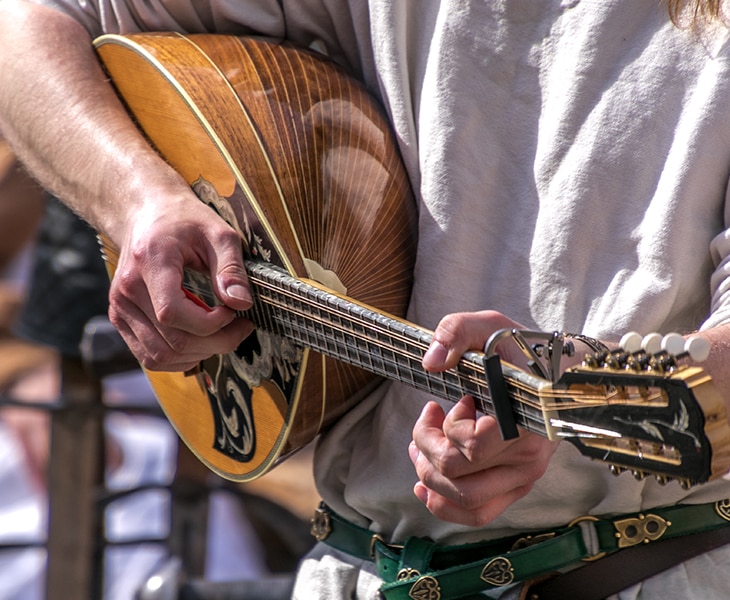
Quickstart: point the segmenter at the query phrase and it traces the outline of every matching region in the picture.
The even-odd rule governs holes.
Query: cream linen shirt
[[[314,42],[354,71],[383,102],[392,121],[419,203],[419,250],[409,319],[432,329],[446,313],[494,308],[530,328],[581,332],[605,340],[617,340],[625,331],[685,332],[730,320],[728,211],[726,201],[730,156],[728,37],[725,28],[690,29],[672,25],[662,4],[652,0],[212,0],[206,3],[189,0],[47,0],[80,19],[92,34],[143,29],[259,33],[287,38],[306,47]],[[411,493],[416,477],[407,453],[412,427],[427,397],[397,384],[385,384],[341,420],[319,443],[314,471],[322,497],[340,514],[397,540],[417,534],[452,543],[563,524],[580,515],[622,513],[678,502],[704,502],[730,496],[730,483],[722,480],[686,491],[674,483],[661,488],[655,481],[611,476],[605,466],[584,459],[568,444],[561,445],[548,471],[529,494],[482,531],[435,520]],[[670,585],[675,592],[719,599],[704,568],[686,570]],[[730,560],[716,551],[718,590],[730,590]],[[647,586],[640,597],[670,599],[672,590]],[[639,585],[626,598],[642,593]]]

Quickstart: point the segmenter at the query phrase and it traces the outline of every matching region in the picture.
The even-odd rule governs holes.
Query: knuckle
[[[155,317],[160,324],[165,325],[170,325],[175,319],[177,311],[175,307],[172,303],[166,302],[155,306]]]
[[[480,442],[479,438],[472,436],[460,441],[460,454],[470,462],[473,463],[480,461],[484,454],[483,446]]]
[[[143,368],[149,371],[157,371],[162,370],[162,366],[154,360],[148,355],[143,355],[138,357],[139,362]]]
[[[449,346],[453,346],[456,340],[460,339],[464,336],[465,328],[465,321],[463,313],[453,313],[447,315],[442,318],[437,327],[438,338],[441,343]]]
[[[479,509],[483,502],[483,498],[472,490],[468,490],[460,489],[456,502],[459,507],[467,511],[476,515],[478,513],[477,509]]]
[[[547,469],[547,463],[540,461],[533,461],[528,463],[527,467],[521,470],[526,484],[532,484],[544,475]]]
[[[241,239],[238,233],[227,223],[221,220],[220,223],[222,226],[216,233],[217,242],[224,245],[237,246],[241,246]]]
[[[148,351],[144,356],[143,365],[150,370],[164,370],[166,366],[172,364],[175,359],[175,352],[170,349],[164,348],[156,348]]]
[[[110,290],[110,294],[112,297],[128,295],[130,290],[133,290],[138,279],[136,272],[132,269],[118,269],[115,273]]]
[[[418,466],[416,470],[420,481],[429,489],[436,489],[437,483],[437,479],[433,470],[427,467]]]
[[[479,507],[479,510],[472,510],[467,512],[468,517],[472,520],[468,523],[465,523],[471,527],[479,528],[486,526],[494,520],[501,512],[493,507],[491,503],[490,503],[482,507]]]
[[[175,355],[183,354],[189,348],[188,336],[181,332],[175,331],[167,332],[165,339],[169,347],[161,350],[160,354],[163,359],[168,360],[172,360]]]
[[[460,452],[451,449],[449,450],[440,452],[433,460],[436,471],[444,477],[451,479],[458,477],[461,473],[461,468],[463,461],[463,457]]]
[[[514,494],[515,496],[515,501],[527,496],[534,486],[534,482],[531,482],[517,489]]]
[[[110,303],[108,311],[108,317],[110,322],[115,328],[125,339],[129,344],[129,342],[124,335],[124,322],[117,310],[115,303]]]

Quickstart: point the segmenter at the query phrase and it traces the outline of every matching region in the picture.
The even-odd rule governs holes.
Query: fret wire
[[[343,333],[348,334],[354,338],[362,340],[371,341],[372,335],[368,337],[363,335],[352,329],[348,332],[349,331],[345,328],[341,326],[337,329],[343,330]],[[326,324],[331,327],[333,327],[331,324],[331,319],[317,318],[309,316],[313,322],[320,324]],[[288,308],[292,305],[288,302],[282,305]],[[417,355],[420,356],[425,347],[419,351]],[[416,356],[416,354],[412,352],[412,356]],[[321,311],[321,307],[317,309]],[[378,345],[383,345],[382,342]]]
[[[341,325],[342,321],[339,313],[328,309],[329,314],[335,316],[340,325],[339,330],[342,335],[348,335],[356,340],[364,341],[372,346],[372,340],[354,330],[350,326],[349,331]],[[335,333],[338,329],[332,326],[332,318],[328,319],[319,318],[315,319],[320,325],[324,324],[332,328]],[[396,346],[397,339],[392,336],[392,327],[386,332],[389,336],[391,346]],[[308,307],[316,306],[316,309],[321,315],[322,307],[313,303],[304,301]],[[398,362],[393,362],[396,368],[395,371],[396,376],[402,377],[402,374],[398,373]],[[409,340],[402,340],[402,347],[407,348]],[[420,357],[425,349],[425,345],[418,354],[418,359],[420,362]],[[384,349],[389,349],[380,342],[379,346]],[[345,353],[349,352],[349,346],[345,346]],[[301,298],[297,295],[296,300],[301,302]],[[382,323],[379,331],[383,332]],[[288,301],[285,305],[289,305]]]
[[[430,333],[401,321],[395,320],[291,277],[270,265],[251,262],[250,276],[255,307],[243,313],[263,328],[281,332],[281,327],[290,323],[292,317],[296,317],[298,334],[290,336],[306,345],[335,357],[346,357],[348,362],[377,373],[410,383],[419,390],[455,401],[465,394],[473,395],[494,410],[483,375],[481,364],[473,365],[463,359],[458,369],[439,373],[426,373],[420,365],[422,356],[431,340]],[[529,429],[529,420],[538,423],[537,431],[544,432],[544,423],[541,410],[532,408],[524,399],[524,394],[517,388],[512,394],[520,401],[514,409]],[[403,365],[393,358],[386,361],[383,357],[379,371],[373,361],[375,347],[380,352],[389,352],[392,357],[403,356],[408,362],[407,371],[408,379],[403,373]],[[307,323],[327,328],[331,335],[324,335],[325,348],[316,339]],[[279,305],[283,313],[278,320],[279,327],[273,326],[272,311],[263,308],[262,303],[271,306]],[[358,349],[357,360],[352,355],[353,348],[347,341],[364,342],[367,350]],[[188,287],[204,300],[211,303],[212,293]],[[389,340],[389,346],[381,341],[374,342],[372,338],[378,332]],[[342,312],[350,317],[346,327],[343,323]],[[327,300],[339,306],[331,307]],[[338,333],[341,341],[337,342]]]
[[[294,330],[291,326],[292,311],[283,310],[276,322],[279,326],[275,326],[272,318],[272,311],[263,309],[262,303],[271,306],[270,299],[264,299],[259,295],[255,300],[255,306],[247,312],[251,314],[255,312],[257,321],[261,326],[273,331],[278,331],[315,349],[329,350],[330,354],[336,357],[346,354],[352,364],[365,368],[370,366],[370,370],[380,374],[396,374],[398,379],[403,380],[402,373],[392,367],[398,363],[392,358],[388,361],[383,359],[380,369],[376,369],[372,361],[374,352],[363,352],[358,360],[354,360],[345,339],[339,346],[330,345],[323,347],[312,334],[311,328],[301,324]],[[477,390],[464,388],[458,384],[458,379],[454,377],[448,378],[441,374],[434,375],[442,384],[442,397],[452,401],[458,400],[462,395],[469,393],[483,399],[486,395],[483,391],[479,392],[479,388],[486,389],[485,383],[475,379],[471,382],[476,385]],[[420,366],[420,358],[410,357],[409,361],[413,364],[417,364],[417,368],[410,368],[412,386],[420,390],[433,393],[433,376],[424,372]],[[529,420],[535,421],[538,425],[531,427],[540,433],[545,430],[541,412],[537,413],[537,417],[526,412],[517,404],[516,412],[523,415],[524,419],[521,424],[530,429]],[[304,323],[304,316],[294,313],[298,323]],[[414,373],[418,374],[422,379],[417,381]],[[447,379],[452,379],[451,385]],[[452,382],[457,380],[457,385]],[[485,398],[490,403],[489,398]]]
[[[453,388],[454,386],[453,382],[449,388],[449,382],[445,380],[449,375],[453,375],[453,373],[446,372],[446,375],[442,374],[436,377],[441,380],[443,387],[443,393],[447,398],[456,399],[466,393],[479,396],[488,396],[483,392],[475,394],[473,387],[465,388],[457,383],[459,380],[457,378],[456,393]],[[299,294],[295,294],[294,298],[289,294],[283,294],[279,288],[275,288],[274,290],[269,289],[269,293],[274,293],[281,298],[282,297],[286,297],[289,302],[284,302],[285,310],[289,308],[291,301],[295,301],[297,303],[303,303],[310,306],[313,304],[305,298],[303,301]],[[470,381],[479,388],[481,385],[481,388],[486,389],[481,378],[477,378],[470,374],[470,378],[464,379],[462,375],[461,380]],[[420,385],[417,387],[430,393],[435,393],[432,385],[433,379],[427,379],[427,386]],[[541,411],[536,411],[540,418],[536,418],[533,414],[531,418],[536,421],[539,422],[541,426],[539,430],[543,432],[544,428]],[[396,365],[395,373],[403,380],[402,374],[397,373],[400,366],[396,361],[391,361],[390,365]],[[422,353],[419,354],[417,358],[419,369],[417,370],[411,370],[411,374],[415,372],[423,373],[420,367],[420,357]],[[423,332],[410,327],[411,330],[417,331],[420,336],[423,337]],[[382,326],[384,320],[378,315],[376,315]],[[341,356],[342,352],[335,351],[334,356]],[[322,307],[317,303],[317,312],[321,311]],[[366,363],[360,362],[357,366],[367,366]],[[328,327],[332,328],[331,323],[325,323]],[[262,286],[262,289],[267,289],[271,286]],[[358,305],[352,305],[351,303],[344,301],[347,304],[356,307]],[[389,373],[393,372],[392,367],[390,371],[386,370],[385,373]],[[347,334],[349,333],[342,328],[343,334]],[[343,350],[349,350],[349,347],[343,347]],[[408,327],[402,324],[401,329]],[[303,282],[299,282],[303,286],[307,286]],[[388,334],[393,329],[389,328]],[[350,331],[349,336],[353,335]],[[414,360],[412,356],[410,360]]]
[[[535,393],[508,377],[508,387],[512,396],[520,401],[515,407],[521,425],[538,433],[545,434],[545,424],[541,409],[534,401]],[[304,335],[304,345],[315,348],[319,345],[307,323],[306,316],[286,310],[287,302],[283,302],[283,316],[276,321],[281,325],[286,325],[293,314],[300,324],[297,335],[291,328],[287,334],[293,339],[301,341]],[[563,401],[556,404],[555,409],[578,408],[590,408],[592,399],[595,403],[606,404],[606,394],[581,395],[582,402],[564,402],[574,396],[567,390],[551,390],[544,395]],[[271,318],[271,311],[263,308],[263,303],[270,307],[271,301],[254,295],[254,306],[245,313],[263,328],[275,331],[281,328],[275,326]],[[438,396],[433,386],[433,374],[427,374],[420,367],[420,356],[408,359],[419,367],[410,370],[412,387]],[[464,361],[462,365],[473,369],[477,376],[469,375],[466,379],[478,389],[476,397],[493,410],[493,405],[488,393],[484,391],[487,387],[480,375],[479,369]],[[350,346],[346,344],[346,338],[342,337],[343,349],[351,363],[365,368],[372,372],[379,373],[373,361],[374,350],[364,351],[358,362],[351,357]],[[365,340],[365,345],[372,348],[373,344],[366,334],[359,321],[352,319],[350,322],[351,338]],[[216,304],[212,290],[205,290],[196,284],[186,282],[186,288],[210,304]],[[456,391],[449,389],[447,379],[439,377],[443,390],[441,396],[455,401],[464,388],[459,386]],[[403,326],[417,332],[421,343],[411,343],[422,353],[430,338],[421,330]],[[339,325],[338,327],[328,326],[334,331],[340,330],[342,336],[349,335],[342,325],[341,314],[330,310],[330,314]],[[316,308],[320,321],[324,322],[319,304],[304,301],[298,296],[298,303]],[[401,338],[397,336],[389,336],[394,347]],[[339,358],[343,353],[335,349],[334,356]],[[388,324],[384,317],[378,325]],[[390,334],[393,328],[388,326],[386,333]],[[376,346],[380,350],[381,343]]]
[[[410,326],[375,313],[375,317],[379,319],[378,328],[370,328],[371,332],[379,331],[387,336],[391,346],[397,347],[397,342],[401,340],[407,349],[410,341],[410,346],[419,352],[406,357],[420,365],[420,359],[431,338],[424,331]],[[481,362],[472,363],[468,360],[462,360],[459,367],[472,370],[462,376],[478,387],[487,390],[483,377],[483,368]],[[319,314],[322,310],[322,306],[318,303],[309,301],[307,297],[297,294],[280,296],[285,299],[283,305],[289,313],[292,299],[306,307],[315,307]],[[372,336],[361,335],[352,327],[361,323],[353,317],[350,321],[350,334],[354,339],[358,339],[372,346]],[[331,318],[318,320],[320,325],[329,325],[332,321],[342,322],[340,312],[326,307]],[[416,343],[403,338],[400,334],[408,329],[421,337]],[[571,392],[556,390],[546,394],[558,398],[572,398]],[[584,394],[581,396],[584,401],[592,399],[599,402],[605,402],[605,396],[599,394],[592,396]],[[396,330],[397,336],[392,335],[394,327],[388,327],[388,323],[402,326],[402,330]],[[485,391],[478,394],[491,405],[489,394]],[[524,402],[529,403],[529,398],[534,397],[534,393],[528,391],[529,396],[520,395]],[[280,290],[275,287],[263,286],[280,294]],[[385,348],[385,343],[378,341],[377,346]],[[347,301],[342,301],[350,306],[359,307]],[[428,384],[433,384],[433,379],[427,379]],[[343,334],[349,333],[343,327]],[[421,369],[415,369],[414,372],[421,372]],[[402,351],[401,356],[407,356]],[[298,282],[304,286],[308,284]],[[511,383],[518,386],[517,382]],[[574,406],[582,406],[580,403]]]
[[[393,327],[388,327],[386,331],[383,331],[384,322],[377,324],[381,327],[380,331],[389,335],[390,346],[398,348],[399,346],[397,342],[401,342],[400,348],[408,350],[410,342],[410,347],[415,347],[419,350],[417,354],[413,353],[407,357],[403,352],[399,353],[412,361],[416,361],[420,366],[420,359],[427,346],[427,342],[430,341],[430,337],[426,338],[425,343],[418,344],[418,342],[423,342],[423,337],[424,333],[399,322],[396,322],[404,328],[408,328],[421,334],[422,338],[414,343],[400,337],[391,335],[393,332]],[[294,297],[282,295],[280,288],[266,285],[265,281],[259,280],[260,289],[266,289],[269,294],[275,294],[279,299],[279,304],[288,308],[292,299],[299,305],[305,305],[309,308],[314,308],[320,315],[323,307],[318,303],[308,302],[306,296],[303,298],[298,294]],[[264,294],[259,293],[254,296],[256,300],[255,313],[251,310],[247,311],[252,318],[263,328],[273,329],[269,317],[268,311],[261,309],[261,302],[264,301],[270,305],[276,300],[273,297],[265,298]],[[332,310],[328,310],[329,319],[320,318],[314,319],[310,316],[312,320],[328,326],[332,328],[333,334],[336,334],[338,328],[332,327],[331,323],[336,322],[340,324],[340,330],[343,335],[348,335],[347,330],[341,325],[342,321],[340,312]],[[477,387],[486,388],[483,384],[480,370],[475,369],[476,376],[472,374],[465,374]],[[352,331],[348,334],[357,339],[363,340],[368,344],[372,345],[372,340],[365,336],[359,335],[357,331]],[[421,369],[413,369],[413,372],[422,373],[428,386],[432,386],[433,382],[429,378],[428,374],[423,373]],[[211,293],[205,293],[201,290],[196,288],[194,291],[202,297],[207,300]],[[350,349],[349,346],[342,347],[346,356]],[[352,325],[359,325],[358,321],[352,320],[350,329],[353,329]],[[486,392],[482,391],[477,395],[482,396],[488,396]],[[382,342],[378,346],[385,348]],[[444,377],[440,377],[445,386]],[[443,390],[448,393],[448,386]],[[381,316],[376,314],[376,319]],[[286,311],[291,315],[292,311]],[[396,364],[394,360],[392,364]],[[398,375],[397,371],[394,372]]]
[[[332,335],[328,335],[329,326],[325,326],[324,330],[316,340],[309,344],[312,348],[334,356],[349,355],[350,360],[358,366],[371,366],[375,372],[390,374],[397,374],[394,358],[386,352],[379,346],[372,350],[361,348],[354,348],[348,343],[346,338],[339,339]],[[303,340],[311,329],[305,325],[293,325],[289,312],[279,311],[278,307],[271,308],[279,327],[275,328],[280,331],[284,330],[286,334],[296,340]],[[352,352],[358,352],[355,357]]]
[[[393,331],[391,327],[385,331],[382,327],[384,323],[380,323],[379,331],[388,335],[391,347],[398,347],[398,341],[402,342],[402,348],[411,348],[411,355],[420,358],[427,347],[420,339],[415,342],[405,339],[401,336],[392,336]],[[329,319],[322,319],[318,320],[320,324],[328,324],[329,326],[336,316],[338,321],[341,314],[333,309],[328,309],[330,315],[335,316]],[[367,341],[371,341],[359,334],[350,327],[349,334],[355,338]],[[307,307],[317,306],[317,310],[321,311],[322,307],[318,305],[304,300]],[[286,301],[283,305],[288,307],[292,304]],[[295,301],[301,301],[300,297],[294,296]],[[348,333],[347,329],[340,327],[344,332]],[[379,341],[379,345],[385,347],[383,343]],[[379,329],[370,329],[374,332]],[[357,321],[352,321],[352,323],[357,323]],[[417,351],[412,350],[414,347]]]
[[[378,374],[398,373],[398,362],[384,354],[379,354],[379,363],[377,367],[373,362],[373,355],[364,350],[358,350],[355,358],[350,352],[350,363],[357,366],[363,367],[370,365],[372,371]],[[306,337],[310,330],[307,326],[295,326],[286,313],[277,313],[275,319],[279,325],[276,329],[280,331],[284,330],[285,335],[295,340],[299,341]],[[518,404],[515,412],[523,417],[522,425],[540,432],[544,432],[544,424],[541,412],[537,413],[522,410]],[[338,357],[346,353],[347,344],[343,339],[340,343],[333,344],[318,342],[306,344],[315,350]],[[454,402],[466,394],[474,395],[474,391],[452,383],[445,382],[445,392],[443,397]],[[417,389],[428,392],[430,388],[421,381],[412,377],[411,385]],[[411,372],[418,371],[423,374],[423,370],[411,368]],[[535,422],[539,425],[530,427],[530,421]],[[404,381],[401,371],[399,380]],[[326,340],[330,338],[323,336]]]
[[[399,346],[404,348],[408,347],[404,340],[400,338],[395,338],[390,336],[390,347],[381,342],[377,344],[384,349],[389,350],[393,347],[398,348]],[[475,385],[479,385],[483,383],[481,376],[481,364],[478,371],[475,367],[475,374],[471,373],[462,373],[462,379],[465,377],[471,380]],[[367,343],[372,343],[370,339],[359,335],[358,332],[350,328],[350,330],[341,327],[339,328],[343,335],[348,335],[356,340],[363,340]],[[404,352],[397,353],[419,363],[426,346],[425,345],[419,348],[419,352],[408,355]],[[310,315],[310,319],[317,321],[320,326],[324,326],[333,327],[332,322],[336,319],[317,319]],[[291,302],[286,302],[284,305],[287,311],[293,310]],[[332,313],[337,315],[337,320],[339,320],[339,313]],[[337,329],[333,328],[333,332],[337,334]],[[298,297],[293,300],[298,303]],[[399,345],[397,341],[402,341],[403,343]],[[321,306],[317,310],[321,310]]]
[[[392,336],[396,333],[403,336],[407,325],[371,311],[358,305],[335,296],[317,288],[313,288],[298,280],[294,280],[296,288],[279,281],[275,282],[279,285],[287,285],[287,291],[300,301],[304,301],[307,306],[316,307],[321,310],[326,309],[331,314],[341,314],[328,306],[322,306],[322,298],[319,298],[320,302],[311,302],[307,295],[302,296],[303,293],[311,293],[324,298],[325,303],[329,296],[333,302],[341,304],[340,308],[352,317],[362,321],[367,321],[370,327]],[[424,341],[422,331],[411,327],[411,337],[415,337],[414,332],[420,335],[421,339],[405,339],[402,341],[412,344],[421,344],[425,348],[430,340],[430,336]],[[262,288],[268,288],[272,287],[265,281],[261,281]],[[305,285],[313,291],[303,290]],[[397,328],[402,328],[400,332]]]
[[[394,322],[384,317],[370,320],[370,331],[387,334],[391,346],[405,348],[417,348],[418,355],[409,359],[418,364],[418,368],[409,369],[410,381],[413,387],[430,394],[456,400],[462,391],[469,392],[484,403],[487,413],[493,412],[493,405],[482,377],[481,365],[474,366],[465,360],[460,366],[473,369],[474,374],[465,374],[466,379],[477,388],[477,393],[458,387],[454,391],[443,377],[435,378],[432,374],[426,374],[420,367],[420,357],[430,341],[430,337],[426,332],[395,321],[400,328],[391,327]],[[525,421],[522,425],[542,433],[545,426],[541,408],[532,400],[536,395],[528,389],[526,396],[517,382],[509,381],[511,395],[519,401],[515,409],[518,415],[522,414]],[[255,306],[245,313],[261,327],[275,330],[271,323],[270,312],[262,307],[262,300],[254,294]],[[590,408],[590,400],[602,404],[606,403],[606,395],[598,394],[589,396],[584,393],[581,397],[582,403],[564,401],[555,405],[555,409]],[[369,349],[373,344],[361,322],[354,318],[349,323],[350,335],[364,342]],[[301,305],[316,309],[319,321],[324,322],[321,304],[309,301],[306,294],[302,297],[300,289],[294,296]],[[210,304],[215,304],[213,292],[187,282],[185,286]],[[331,328],[333,332],[340,330],[341,335],[348,335],[339,312],[329,309],[330,320],[339,326]],[[278,294],[286,308],[291,298],[291,294],[281,294],[279,288],[268,285],[266,280],[252,282]],[[373,372],[379,372],[373,361],[372,348],[357,365]],[[569,391],[553,390],[544,394],[557,400],[570,400],[573,396]],[[353,363],[350,345],[343,345],[340,352],[334,351],[334,357],[347,356],[349,362]],[[303,344],[312,347],[317,345],[311,331],[306,327],[302,330],[309,334]],[[306,317],[286,311],[290,318],[293,314],[301,322]],[[416,342],[401,337],[408,334],[413,337],[415,331]],[[434,387],[436,378],[440,383],[440,391]],[[396,373],[401,381],[406,379],[396,369]],[[529,427],[528,420],[535,422],[536,426]],[[266,300],[267,306],[272,301]]]

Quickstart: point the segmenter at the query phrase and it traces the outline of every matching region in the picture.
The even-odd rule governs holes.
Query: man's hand
[[[45,5],[17,0],[3,0],[0,9],[0,128],[23,163],[43,185],[95,228],[107,236],[121,252],[110,294],[110,318],[144,367],[157,370],[186,370],[211,355],[231,350],[251,331],[251,323],[234,317],[234,311],[251,307],[241,255],[241,241],[233,230],[195,197],[188,184],[158,155],[133,123],[101,68],[87,31],[74,19]],[[209,311],[188,299],[182,289],[183,271],[187,267],[210,275],[221,306]]]
[[[466,396],[446,414],[436,402],[426,404],[415,425],[409,453],[420,481],[414,486],[414,492],[435,516],[441,519],[471,526],[482,526],[493,520],[515,501],[526,495],[545,472],[558,444],[522,429],[518,438],[506,442],[502,440],[496,420],[490,416],[477,416],[473,398]],[[439,371],[453,367],[466,350],[482,350],[491,333],[503,328],[520,326],[494,310],[477,313],[460,313],[445,317],[434,332],[434,341],[423,359],[423,367],[430,371]],[[514,348],[499,349],[504,358],[519,365],[521,356]]]
[[[148,206],[148,211],[139,214],[130,234],[124,240],[119,262],[110,291],[110,319],[140,362],[148,369],[173,371],[188,370],[210,355],[233,351],[253,329],[251,321],[235,317],[235,311],[249,309],[252,303],[243,262],[240,236],[208,207],[187,191],[183,196],[184,211],[171,202]],[[206,308],[188,298],[182,288],[183,271],[186,267],[210,275],[215,293],[222,305]]]

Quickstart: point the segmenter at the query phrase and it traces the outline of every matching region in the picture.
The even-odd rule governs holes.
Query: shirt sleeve
[[[209,32],[242,34],[255,33],[276,37],[284,37],[285,23],[280,2],[275,0],[214,0],[203,2],[196,0],[33,0],[39,3],[58,10],[72,17],[84,26],[92,37],[108,33],[126,34],[143,31],[174,31],[182,33],[204,33]]]
[[[376,79],[371,60],[363,65],[363,56],[370,56],[369,20],[364,2],[353,2],[358,8],[357,18],[353,17],[351,5],[344,0],[30,0],[66,13],[84,26],[92,38],[105,34],[127,34],[140,32],[171,31],[185,34],[210,33],[237,35],[258,35],[279,39],[287,39],[303,48],[312,47],[327,54],[334,60],[349,67],[357,76],[369,80],[371,86]],[[355,22],[359,24],[356,31]]]
[[[711,310],[710,315],[700,329],[706,329],[730,322],[730,229],[726,229],[714,238],[710,248],[715,267],[710,281],[711,287]]]

